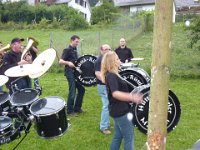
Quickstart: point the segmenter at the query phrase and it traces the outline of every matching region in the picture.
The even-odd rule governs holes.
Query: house
[[[120,8],[122,11],[126,12],[133,13],[141,11],[150,11],[155,9],[155,0],[113,0],[115,6]],[[173,7],[173,22],[175,22],[176,16],[176,15],[180,14],[193,13],[200,13],[200,2],[199,4],[198,0],[174,0]]]
[[[44,3],[48,5],[55,4],[66,4],[70,7],[74,8],[75,9],[83,15],[87,22],[90,22],[91,16],[91,11],[90,4],[88,0],[28,0],[28,2],[30,5],[34,5],[40,3]]]

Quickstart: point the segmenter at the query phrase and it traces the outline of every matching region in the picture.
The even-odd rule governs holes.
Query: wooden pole
[[[168,100],[170,69],[171,45],[172,20],[172,16],[173,0],[156,0],[155,7],[154,26],[153,49],[152,53],[151,76],[150,101],[149,110],[148,129],[147,150],[165,150],[166,148],[167,123]]]

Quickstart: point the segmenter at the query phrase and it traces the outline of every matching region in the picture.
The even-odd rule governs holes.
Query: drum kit
[[[66,113],[66,105],[64,99],[60,97],[56,96],[51,96],[40,99],[38,91],[33,89],[24,89],[14,92],[11,96],[6,92],[0,91],[0,144],[8,143],[20,137],[20,132],[25,129],[25,134],[29,133],[29,130],[31,126],[33,121],[35,122],[37,133],[40,137],[45,138],[53,138],[58,136],[62,136],[69,127],[70,123],[67,118]],[[140,68],[138,64],[128,62],[121,65],[119,69],[119,73],[124,80],[128,83],[130,92],[140,91],[144,95],[143,97],[144,103],[137,105],[132,104],[132,112],[134,116],[133,124],[136,125],[141,132],[147,134],[148,116],[150,85],[150,77],[147,72]],[[8,81],[8,77],[19,77],[28,76],[33,79],[41,76],[50,68],[54,61],[56,56],[56,51],[51,48],[42,52],[31,64],[23,65],[16,66],[6,70],[5,75],[0,75],[0,86],[4,85]],[[97,58],[92,55],[84,55],[79,58],[75,63],[75,72],[74,70],[76,81],[82,85],[88,87],[96,85],[96,78],[94,68],[94,64]],[[169,89],[169,93],[167,129],[168,132],[172,131],[176,126],[179,120],[181,112],[179,100],[173,92]],[[133,58],[132,61],[139,61],[144,60],[144,58]]]
[[[51,96],[43,98],[39,98],[39,93],[36,89],[26,88],[28,89],[23,89],[15,91],[11,96],[6,92],[0,90],[0,145],[10,142],[21,137],[21,133],[24,129],[25,133],[25,137],[29,132],[29,130],[33,122],[35,123],[36,129],[39,136],[43,138],[53,138],[58,136],[62,136],[64,132],[68,129],[70,123],[67,118],[66,113],[66,105],[64,99],[60,97],[56,96]],[[0,86],[1,86],[7,83],[9,78],[7,77],[21,77],[28,76],[33,79],[40,77],[47,72],[48,69],[50,68],[54,61],[56,56],[56,51],[51,48],[46,50],[39,54],[37,58],[30,64],[16,66],[9,69],[5,71],[5,75],[0,75]]]

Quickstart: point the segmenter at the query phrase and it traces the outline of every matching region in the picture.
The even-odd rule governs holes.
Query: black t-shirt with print
[[[119,117],[124,115],[130,111],[130,107],[129,102],[123,101],[118,100],[113,97],[112,98],[112,93],[115,91],[129,92],[127,83],[121,78],[116,74],[110,72],[106,74],[106,84],[108,92],[109,106],[109,111],[111,116],[115,118],[115,117]]]

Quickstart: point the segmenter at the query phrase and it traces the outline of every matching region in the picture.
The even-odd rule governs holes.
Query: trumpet
[[[11,47],[10,44],[7,44],[6,46],[0,49],[0,52],[2,52],[10,50]]]
[[[25,60],[27,55],[31,54],[30,53],[30,50],[32,46],[37,47],[38,43],[39,45],[38,41],[31,37],[29,37],[27,38],[28,42],[26,43],[28,43],[22,53],[21,60],[24,59]]]
[[[7,44],[6,46],[0,49],[0,68],[3,64],[3,57],[4,53],[8,51],[9,49],[10,51],[11,46],[10,48],[10,44]]]

